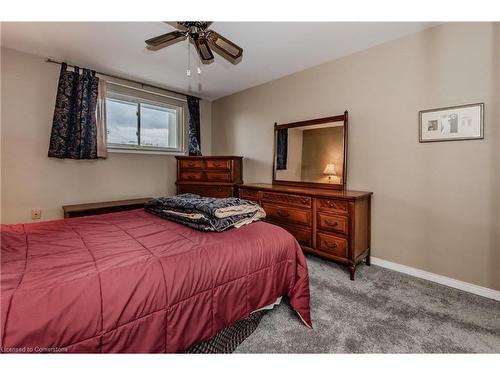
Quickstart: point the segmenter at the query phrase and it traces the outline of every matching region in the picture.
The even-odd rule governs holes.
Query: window
[[[108,148],[116,150],[123,150],[148,151],[155,152],[159,151],[179,153],[183,152],[184,107],[166,102],[147,99],[137,96],[131,96],[129,89],[127,95],[109,91],[106,101],[107,135]],[[154,97],[156,95],[148,95]]]

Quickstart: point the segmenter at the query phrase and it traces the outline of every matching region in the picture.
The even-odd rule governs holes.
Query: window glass
[[[108,98],[106,102],[107,132],[107,141],[112,144],[129,145],[138,145],[137,122],[137,104],[115,99]]]
[[[142,146],[169,148],[178,148],[177,115],[175,110],[169,108],[157,106],[149,104],[141,104],[140,108],[141,108],[140,114],[141,118],[140,129],[140,141]]]

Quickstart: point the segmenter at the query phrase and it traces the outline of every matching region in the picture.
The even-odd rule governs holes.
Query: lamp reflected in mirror
[[[331,184],[332,182],[332,177],[335,176],[336,176],[335,165],[336,164],[330,163],[332,164],[327,164],[323,172],[323,174],[327,175],[328,177],[328,183]]]

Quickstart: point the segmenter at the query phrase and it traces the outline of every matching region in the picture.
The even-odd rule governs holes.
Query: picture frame
[[[431,142],[450,141],[484,139],[484,103],[474,103],[463,105],[453,106],[419,111],[419,143]]]

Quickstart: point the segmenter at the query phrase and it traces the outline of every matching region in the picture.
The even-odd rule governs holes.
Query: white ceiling
[[[424,22],[389,23],[333,22],[215,22],[210,27],[244,48],[243,60],[236,66],[216,54],[214,63],[203,65],[201,77],[196,74],[196,65],[193,65],[191,77],[186,77],[187,57],[187,42],[182,42],[155,52],[146,50],[144,40],[175,29],[170,25],[162,22],[79,22],[71,23],[49,22],[43,23],[27,22],[21,23],[2,23],[1,38],[2,46],[46,57],[50,57],[109,73],[164,86],[211,100],[237,92],[328,61],[431,27],[434,23]],[[197,60],[196,53],[192,48],[192,61]]]

